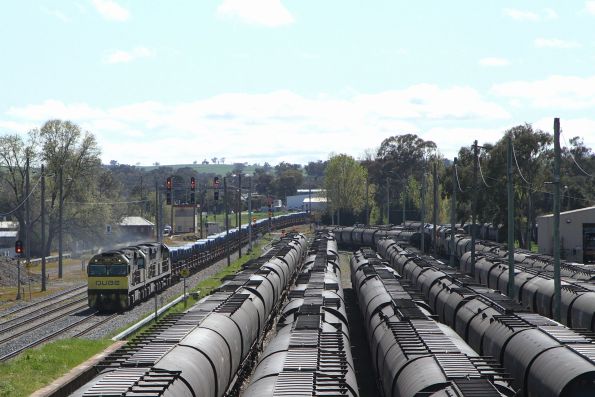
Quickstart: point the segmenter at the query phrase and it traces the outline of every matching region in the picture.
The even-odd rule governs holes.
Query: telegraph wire
[[[8,212],[6,213],[0,213],[0,216],[6,216],[11,214],[15,212],[24,205],[31,196],[35,191],[37,187],[40,183],[42,178],[40,175],[40,177],[35,184],[26,197],[14,208]]]
[[[527,185],[531,185],[531,183],[527,181],[527,180],[523,175],[518,163],[514,146],[513,141],[511,138],[511,142],[512,150],[516,166],[518,170],[519,174],[522,179]]]
[[[483,182],[486,187],[491,188],[492,186],[487,184],[487,183],[484,177],[481,166],[480,156],[478,156],[478,162],[480,174]]]
[[[458,173],[458,168],[455,162],[455,172],[458,188],[461,193],[464,193],[464,191],[461,187],[459,178]]]
[[[570,143],[563,134],[563,132],[561,132],[561,135],[563,135],[565,144],[568,142],[568,146],[566,148],[568,149],[568,153],[569,153],[574,163],[580,171],[586,175],[586,176],[593,177],[593,175],[588,173],[587,171],[586,171],[579,165],[571,151],[570,147]]]

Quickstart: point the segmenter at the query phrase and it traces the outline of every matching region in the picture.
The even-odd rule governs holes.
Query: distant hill
[[[233,164],[177,164],[173,165],[169,164],[162,164],[158,166],[136,166],[146,171],[151,171],[160,167],[170,167],[175,170],[188,167],[194,170],[195,172],[208,174],[209,173],[220,175],[224,175],[233,171],[235,167]],[[250,174],[254,173],[255,167],[250,165],[243,168],[243,173],[247,173]]]

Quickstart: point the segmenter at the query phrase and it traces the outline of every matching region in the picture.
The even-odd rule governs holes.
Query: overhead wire
[[[486,187],[491,188],[492,186],[487,184],[487,183],[484,177],[481,166],[480,156],[478,154],[478,162],[480,174],[484,184]]]
[[[586,175],[586,176],[593,177],[593,176],[594,175],[590,174],[581,167],[576,160],[575,157],[569,147],[567,147],[569,153],[574,163],[580,171]],[[562,134],[564,133],[562,131],[561,133],[564,138],[564,143],[566,146],[567,141],[566,137]],[[568,146],[570,146],[570,141],[568,141]]]
[[[522,179],[527,185],[531,185],[531,183],[527,181],[527,180],[523,175],[518,163],[514,146],[513,141],[512,139],[511,142],[511,143],[513,155],[517,169],[518,169],[519,174]]]
[[[25,204],[29,198],[35,191],[37,187],[41,181],[41,175],[40,177],[32,188],[27,196],[21,202],[17,204],[17,206],[8,212],[4,213],[0,213],[0,216],[6,216],[11,214],[15,212]]]
[[[464,191],[461,187],[459,178],[458,173],[458,168],[455,162],[455,174],[459,191],[462,193],[464,193]]]

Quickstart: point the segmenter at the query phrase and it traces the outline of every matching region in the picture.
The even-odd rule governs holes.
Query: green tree
[[[329,209],[340,212],[360,213],[364,207],[365,203],[365,189],[367,174],[367,170],[352,157],[345,154],[340,154],[331,157],[328,162],[325,174],[325,187],[329,201]]]

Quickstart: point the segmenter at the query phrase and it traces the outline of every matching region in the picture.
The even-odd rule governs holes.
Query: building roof
[[[19,228],[19,226],[18,222],[12,221],[0,221],[0,230],[15,230]]]
[[[127,216],[129,217],[124,217],[119,224],[121,226],[154,226],[154,223],[153,223],[149,221],[144,218],[137,216]]]
[[[592,207],[587,207],[559,213],[562,215],[566,215],[577,214],[583,212],[595,211],[595,206],[590,206]],[[548,214],[544,215],[538,216],[538,218],[546,218],[553,217],[553,214]]]
[[[0,238],[16,238],[18,233],[18,231],[0,231]]]
[[[300,194],[308,194],[311,192],[312,194],[317,193],[323,192],[326,190],[322,189],[297,189],[297,193]]]
[[[311,200],[312,203],[326,203],[327,201],[327,199],[323,197],[312,197]],[[303,203],[309,203],[310,201],[310,197],[309,199],[308,197],[303,200]]]

